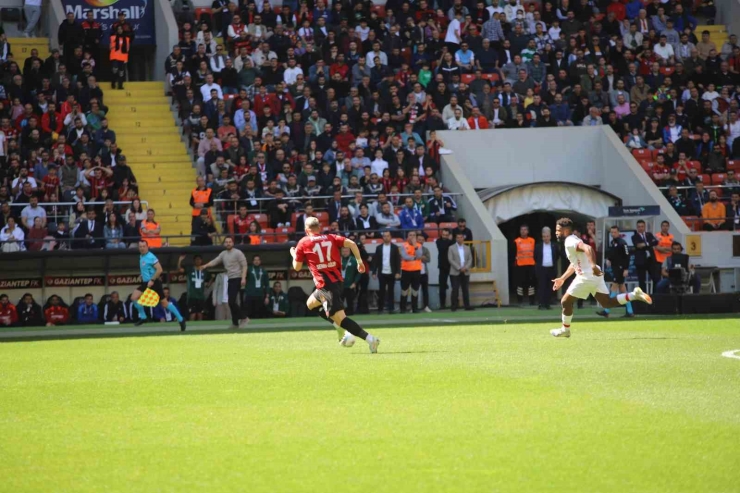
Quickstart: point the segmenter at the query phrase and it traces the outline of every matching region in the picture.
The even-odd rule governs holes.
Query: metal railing
[[[37,205],[44,209],[47,214],[47,223],[52,222],[56,223],[63,222],[68,222],[69,217],[76,213],[75,209],[78,203],[76,202],[44,202]],[[93,201],[91,202],[83,202],[86,211],[90,207],[101,207],[105,205],[105,202]],[[10,207],[21,210],[28,206],[28,203],[9,203]],[[128,206],[132,204],[132,201],[114,201],[113,206],[119,206],[123,205]],[[148,201],[140,200],[144,211],[148,210]],[[49,214],[49,210],[54,211],[58,209],[55,214]]]

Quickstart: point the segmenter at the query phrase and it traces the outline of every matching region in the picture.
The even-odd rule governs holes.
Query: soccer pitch
[[[558,326],[558,312],[551,311],[551,323],[437,324],[407,328],[402,317],[395,328],[369,328],[382,339],[379,355],[371,355],[362,340],[350,349],[338,347],[334,330],[277,331],[24,341],[0,344],[0,492],[460,492],[737,492],[740,488],[740,360],[721,356],[723,352],[740,349],[740,321],[736,318],[639,318],[634,320],[586,321],[576,313],[571,340],[553,339],[547,331]]]

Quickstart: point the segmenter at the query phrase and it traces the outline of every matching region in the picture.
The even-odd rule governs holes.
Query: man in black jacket
[[[394,294],[395,280],[400,279],[401,265],[400,253],[398,247],[391,242],[391,231],[384,231],[382,235],[383,243],[377,247],[371,262],[371,270],[373,279],[379,279],[378,313],[381,315],[386,307],[389,314],[394,313]]]
[[[658,281],[659,267],[655,260],[653,249],[658,243],[658,241],[651,232],[646,232],[646,224],[644,220],[638,220],[636,232],[632,237],[632,242],[635,248],[634,255],[634,263],[637,271],[639,286],[643,291],[647,292],[646,285],[646,276],[648,273],[655,284]]]
[[[537,292],[539,299],[539,310],[550,309],[553,290],[552,289],[552,280],[558,276],[558,263],[560,256],[560,251],[556,244],[552,243],[551,238],[551,229],[545,226],[542,230],[542,242],[536,244],[534,253],[535,261],[535,272],[538,284]]]
[[[429,220],[437,223],[448,222],[453,222],[454,218],[453,214],[456,209],[456,206],[450,196],[443,195],[442,187],[436,186],[433,190],[434,196],[429,201]]]
[[[607,246],[606,255],[606,259],[607,267],[611,267],[612,273],[612,281],[610,290],[612,299],[619,294],[627,292],[625,281],[628,274],[630,258],[629,248],[626,242],[621,236],[618,226],[615,225],[611,227],[610,233],[611,237]],[[625,317],[629,318],[634,317],[631,301],[626,302],[626,312]],[[598,315],[608,318],[610,311],[608,308],[598,312]]]
[[[74,244],[76,249],[101,249],[105,247],[104,230],[104,222],[97,219],[95,209],[91,207],[87,213],[87,219],[82,221],[74,232]]]
[[[109,300],[105,304],[102,310],[103,318],[103,322],[117,322],[122,323],[127,320],[124,304],[120,299],[119,292],[113,291],[110,296]]]
[[[451,237],[450,229],[444,229],[440,230],[440,237],[436,241],[438,252],[439,282],[439,289],[440,309],[446,309],[446,298],[450,269],[450,265],[448,257],[448,250],[455,242]]]
[[[68,12],[66,20],[61,23],[58,32],[58,39],[59,45],[63,47],[63,53],[68,65],[72,57],[75,48],[83,45],[85,38],[85,32],[81,25],[76,21],[74,12]]]

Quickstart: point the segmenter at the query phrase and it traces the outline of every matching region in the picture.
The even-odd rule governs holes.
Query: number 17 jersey
[[[316,288],[320,289],[331,283],[343,283],[343,278],[341,268],[341,256],[340,249],[344,246],[345,238],[341,236],[330,234],[324,235],[311,235],[303,237],[297,244],[295,258],[297,262],[307,263],[315,284]]]

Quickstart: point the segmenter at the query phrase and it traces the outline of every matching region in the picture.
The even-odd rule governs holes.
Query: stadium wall
[[[179,42],[178,27],[170,2],[167,0],[155,0],[154,5],[156,32],[156,45],[154,75],[155,80],[164,80],[166,76],[164,65],[165,60],[172,50],[172,47]]]
[[[60,0],[52,0],[44,11],[45,15],[44,21],[46,25],[46,33],[53,33],[49,36],[50,46],[51,49],[60,49],[57,33],[60,25],[65,19],[64,9]]]
[[[729,33],[733,34],[740,35],[740,0],[718,0],[715,4],[718,10],[717,23],[726,25]]]

